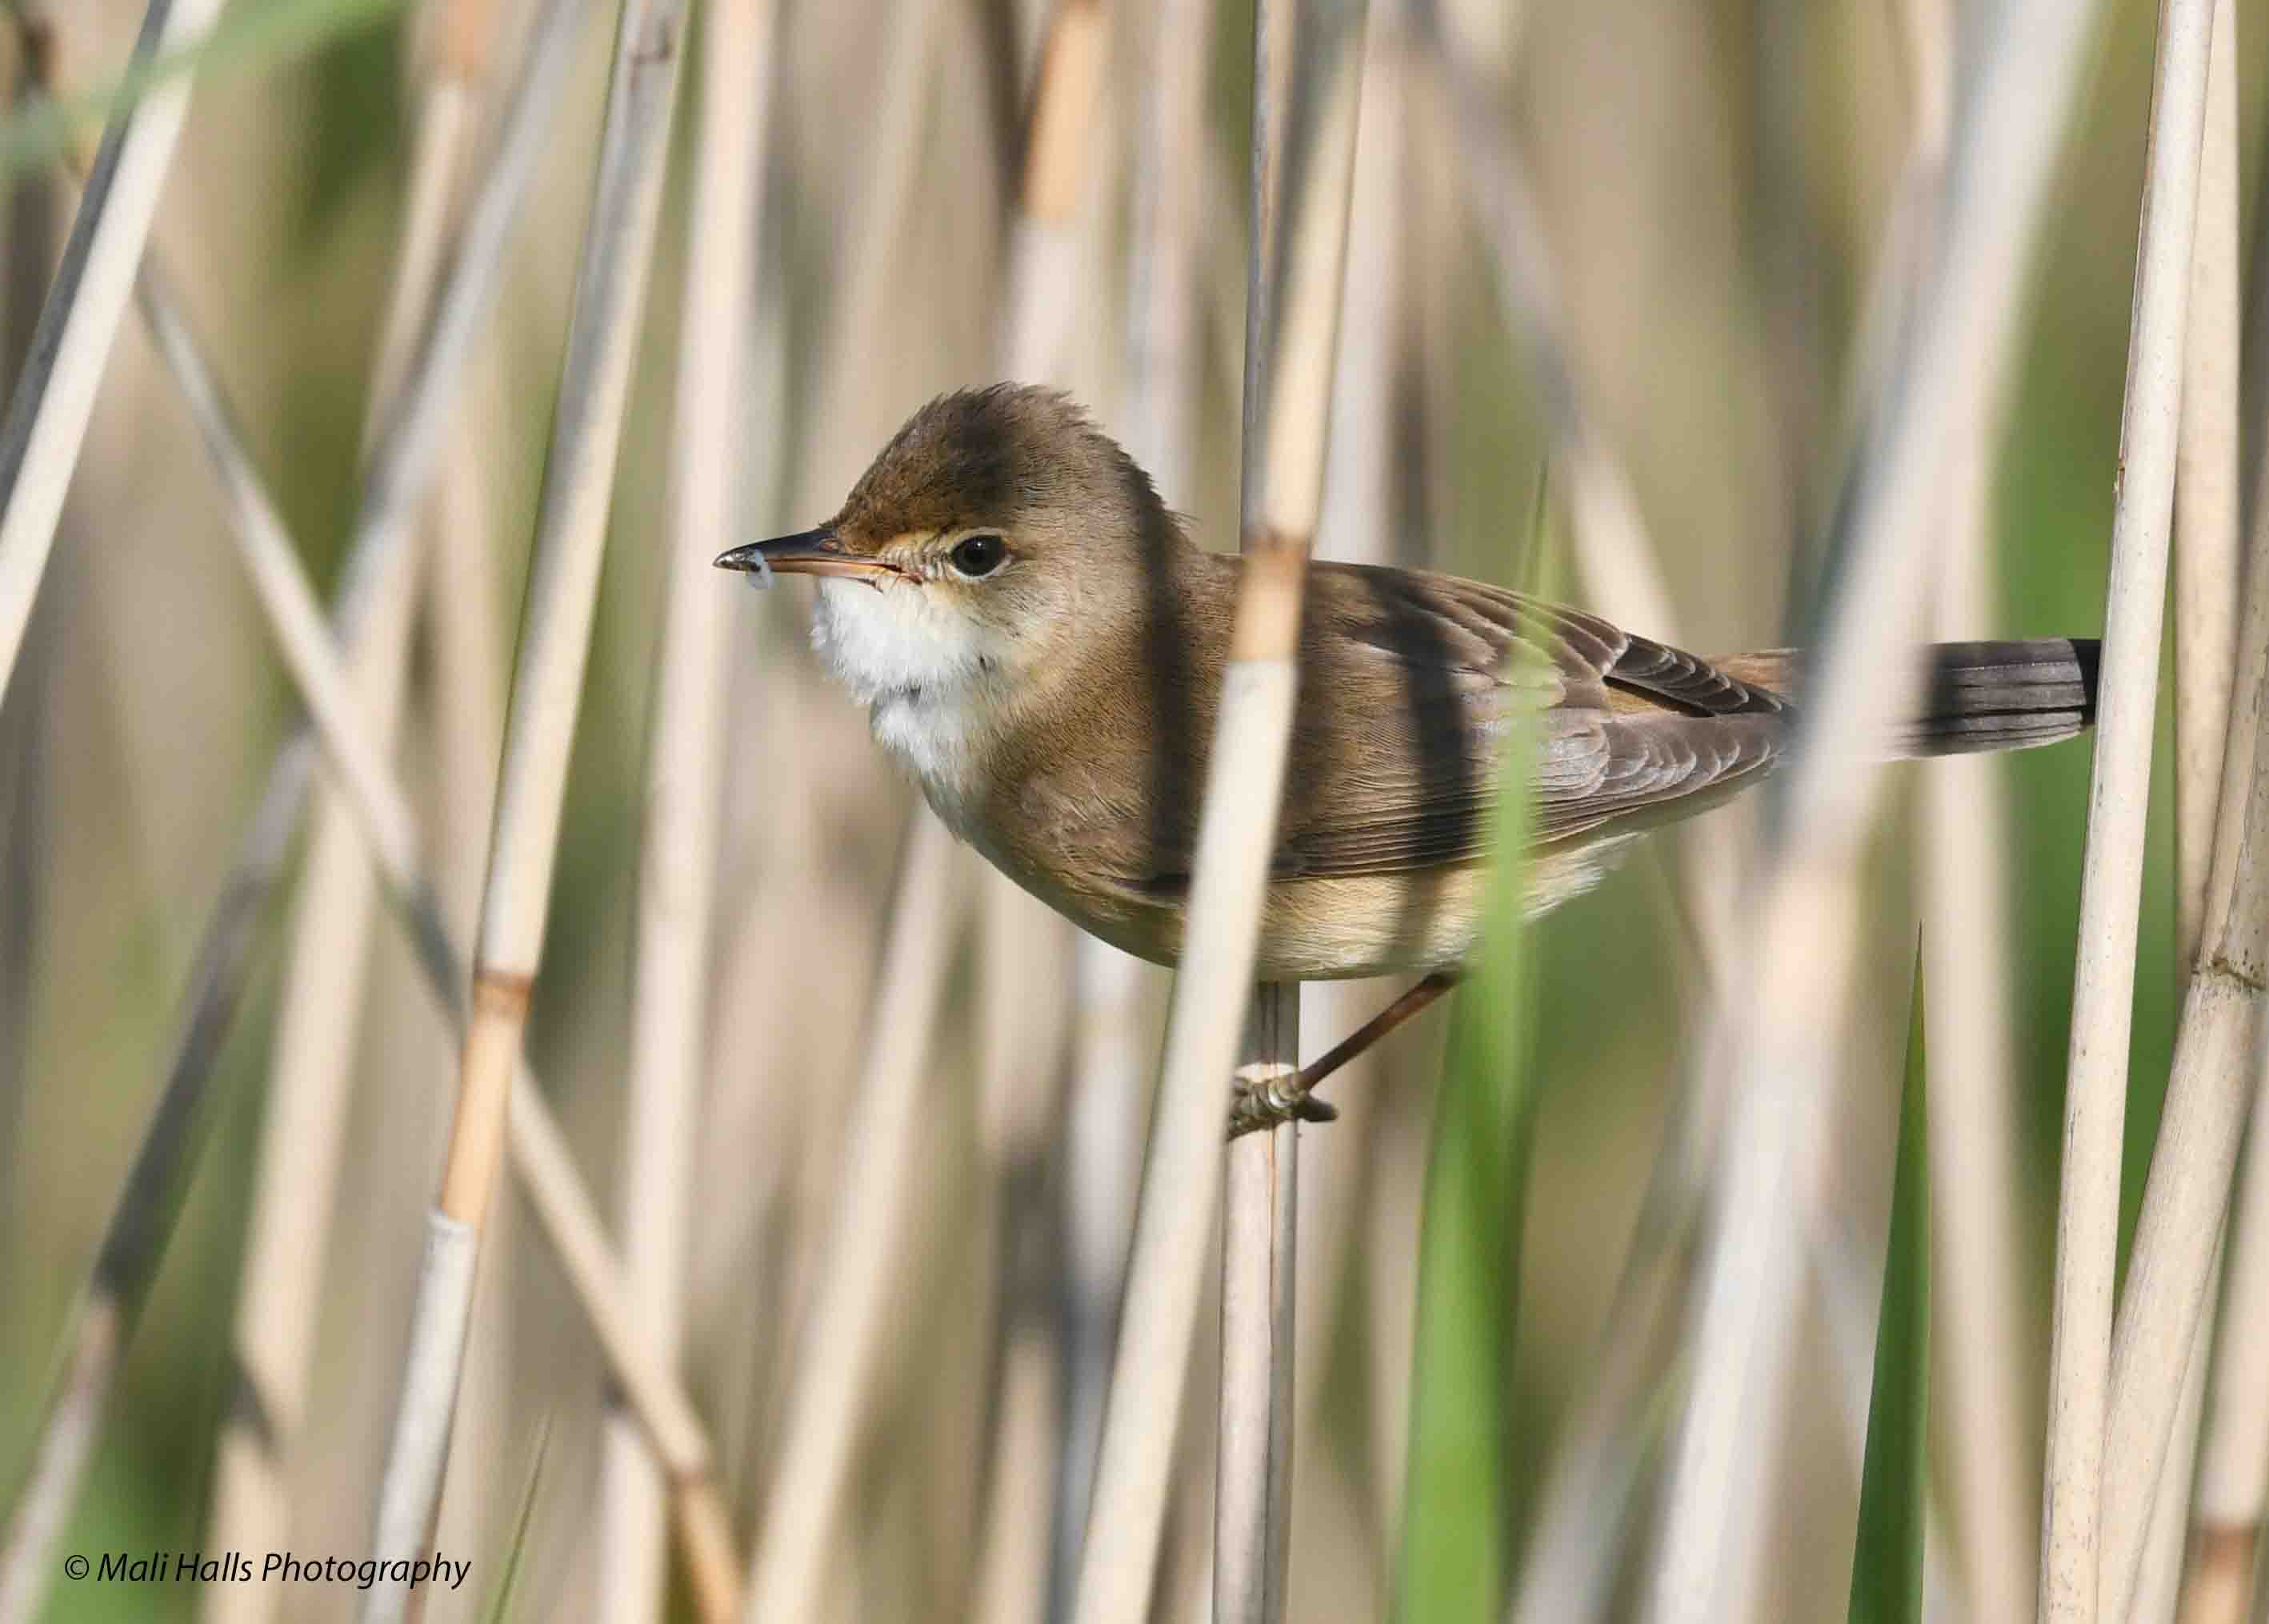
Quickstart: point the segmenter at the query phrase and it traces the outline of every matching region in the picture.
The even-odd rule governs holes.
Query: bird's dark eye
[[[1008,554],[1002,536],[993,534],[978,534],[966,536],[952,549],[950,557],[954,568],[964,576],[973,578],[986,576],[1000,567]]]

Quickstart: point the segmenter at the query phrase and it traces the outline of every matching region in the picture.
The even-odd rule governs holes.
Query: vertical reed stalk
[[[2269,675],[2269,578],[2258,535],[2237,650],[2236,704],[2229,718],[2198,958],[2190,976],[2159,1130],[2110,1349],[2110,1399],[2105,1428],[2101,1587],[2106,1613],[2122,1618],[2136,1591],[2154,1492],[2187,1495],[2190,1483],[2162,1484],[2188,1366],[2205,1351],[2191,1345],[2204,1335],[2228,1192],[2256,1081],[2265,962],[2269,956],[2269,761],[2256,736],[2265,714],[2262,683]],[[2197,430],[2215,468],[2236,456],[2228,391],[2208,388],[2200,400],[2184,400],[2186,419],[2195,406],[2206,418]],[[2200,218],[2199,252],[2227,255],[2225,205],[2235,201],[2225,153],[2200,166],[2199,187],[2214,184],[2214,225]],[[2195,317],[2211,327],[2200,343],[2234,351],[2233,299],[2220,296]],[[2222,121],[2206,133],[2211,146],[2224,145],[2231,129],[2226,109],[2214,107]],[[2202,284],[2221,294],[2211,272]],[[2192,24],[2205,30],[2214,12]]]
[[[1033,1289],[1032,1276],[1053,1267],[1057,1227],[1044,1192],[1050,1138],[1063,1112],[1057,1093],[1073,1029],[1078,932],[1062,917],[988,865],[980,877],[979,1139],[985,1192],[972,1239],[987,1266],[996,1344],[991,1360],[995,1442],[983,1459],[990,1481],[983,1561],[975,1583],[996,1617],[1015,1618],[1045,1605],[1050,1583],[1050,1511],[1061,1452],[1055,1440],[1062,1360],[1054,1291]],[[1057,0],[1049,11],[1029,100],[1016,207],[1008,221],[1006,301],[1001,334],[1001,377],[1070,384],[1071,339],[1089,308],[1081,272],[1095,210],[1084,208],[1097,169],[1095,129],[1104,84],[1110,22],[1099,0]]]
[[[1082,932],[1075,945],[1076,1026],[1063,1143],[1062,1421],[1052,1540],[1049,1618],[1067,1616],[1102,1425],[1151,1081],[1141,1055],[1151,1041],[1146,988],[1155,972],[1115,948]],[[1195,488],[1194,418],[1199,387],[1192,304],[1196,294],[1199,181],[1212,156],[1204,92],[1213,9],[1209,0],[1162,0],[1150,19],[1134,177],[1127,286],[1126,423],[1128,446],[1169,497]]]
[[[189,400],[224,486],[258,593],[329,754],[381,870],[386,891],[413,937],[424,978],[462,1042],[465,1037],[462,959],[415,863],[405,800],[366,738],[341,657],[324,631],[296,556],[198,349],[174,311],[152,267],[144,267],[142,292],[159,343]],[[511,1149],[531,1203],[557,1251],[615,1379],[642,1421],[671,1480],[677,1517],[706,1618],[729,1617],[735,1590],[729,1535],[710,1474],[707,1443],[691,1406],[639,1329],[603,1232],[536,1087],[522,1067],[514,1074]],[[366,602],[382,609],[395,590],[408,590],[398,570],[381,569]],[[260,838],[282,843],[271,830]]]
[[[312,745],[303,740],[279,754],[247,839],[202,942],[186,1017],[155,1116],[122,1192],[87,1291],[66,1332],[65,1377],[49,1395],[33,1468],[22,1483],[0,1564],[0,1613],[11,1618],[44,1588],[53,1565],[45,1554],[73,1502],[115,1381],[118,1362],[184,1198],[212,1116],[205,1086],[235,1003],[262,899],[281,866],[313,763]],[[401,433],[389,437],[386,478],[375,477],[362,532],[367,536],[392,534],[420,485],[418,452],[454,377],[455,346],[436,343],[413,396],[403,402]],[[497,255],[469,242],[452,284],[459,337],[469,332],[484,299]],[[491,191],[489,245],[499,246],[529,166],[502,164]],[[515,110],[524,150],[550,103],[551,76],[531,70]],[[96,184],[105,173],[100,157],[81,214],[82,225],[101,212]],[[368,571],[350,570],[349,601],[379,596],[353,580]],[[115,177],[119,161],[115,147],[105,147]],[[218,398],[206,380],[207,403]]]
[[[749,1624],[824,1616],[826,1568],[888,1319],[884,1311],[909,1207],[927,1063],[964,902],[968,867],[946,829],[925,808],[917,808],[908,836],[857,1096],[854,1101],[825,1269],[799,1348],[795,1389],[769,1492],[741,1617]]]
[[[2256,1565],[2265,1503],[2269,1503],[2269,1363],[2258,1357],[2262,1338],[2269,1329],[2269,1112],[2260,1106],[2269,1056],[2258,1039],[2251,1063],[2254,1096],[2236,1207],[2228,1221],[2231,1252],[2215,1339],[2180,1602],[2181,1624],[2236,1624],[2250,1614],[2256,1591]],[[2258,483],[2244,575],[2246,594],[2243,629],[2236,651],[2242,670],[2251,673],[2269,631],[2269,500]],[[2228,727],[2224,762],[2225,787],[2256,746],[2246,727],[2246,692],[2242,679]],[[2218,62],[2224,38],[2218,12],[2215,47]],[[2269,460],[2256,469],[2257,482],[2269,479]],[[2209,154],[2213,146],[2215,108],[2209,107]],[[2207,160],[2202,157],[2202,186],[2213,177]]]
[[[2099,1615],[2099,1572],[2109,1580],[2110,1617],[2124,1618],[2155,1471],[2139,1477],[2136,1460],[2107,1451],[2107,1416],[2121,1157],[2150,760],[2162,635],[2213,0],[2166,0],[2161,18],[2125,405],[2074,978],[2058,1222],[2039,1606],[2043,1624],[2088,1624]],[[2129,1508],[2120,1486],[2140,1480],[2147,1489],[2140,1510]],[[2117,1465],[2107,1486],[2105,1461]]]
[[[2237,51],[2234,0],[2214,0],[2184,360],[2174,513],[2175,775],[2177,967],[2185,976],[2195,961],[2202,932],[2225,745],[2232,708],[2243,569],[2240,530],[2238,367],[2243,330],[2239,247]]]
[[[618,1202],[626,1282],[658,1355],[673,1365],[679,1360],[701,1077],[705,1076],[709,955],[733,594],[723,590],[708,560],[749,506],[736,477],[747,434],[773,431],[748,421],[747,336],[753,314],[775,16],[773,0],[713,0],[705,15],[698,161],[691,202],[673,437],[674,546],[661,634],[641,855],[638,955]],[[658,1617],[663,1602],[666,1532],[663,1473],[633,1417],[610,1414],[606,1424],[600,1486],[598,1616],[631,1624]]]
[[[1130,1624],[1147,1612],[1171,1459],[1171,1433],[1157,1418],[1178,1413],[1222,1177],[1223,1085],[1238,1054],[1278,810],[1297,680],[1297,639],[1307,554],[1318,518],[1362,64],[1363,5],[1338,0],[1256,7],[1251,255],[1248,262],[1241,527],[1246,558],[1201,826],[1188,926],[1142,1190],[1122,1325],[1075,1599],[1080,1624]],[[1289,1480],[1288,1405],[1274,1347],[1291,1341],[1290,1242],[1278,1218],[1288,1214],[1297,1130],[1289,1126],[1238,1146],[1228,1187],[1253,1210],[1227,1223],[1239,1252],[1223,1255],[1224,1338],[1245,1332],[1249,1320],[1226,1301],[1242,1284],[1268,1280],[1269,1358],[1225,1365],[1223,1385],[1215,1581],[1216,1618],[1281,1617]],[[1286,1040],[1297,1030],[1297,1014],[1280,1004],[1272,1028]],[[1249,1244],[1268,1260],[1257,1266],[1242,1253]],[[1255,1034],[1268,1042],[1271,1017],[1261,1016]]]
[[[2171,1624],[2176,1618],[2183,1575],[2192,1488],[2195,1480],[2208,1362],[2213,1350],[2213,1288],[2222,1276],[2223,1248],[2219,1237],[2208,1271],[2210,1296],[2203,1306],[2184,1366],[2168,1455],[2161,1469],[2157,1488],[2152,1498],[2130,1617],[2142,1624]]]
[[[1945,1487],[1960,1555],[1958,1592],[1971,1619],[2020,1618],[2031,1602],[2036,1531],[2023,1420],[2025,1346],[2020,1329],[2016,1108],[2007,863],[2008,822],[1999,763],[1977,756],[1931,763],[1920,782],[1921,985],[1929,987],[1929,1034],[1923,1051],[1932,1288],[1931,1332],[1943,1377],[1933,1377],[1933,1399],[1944,1414]],[[1911,251],[1885,267],[1888,277],[1911,287],[1925,273],[1933,221],[1941,207],[1953,113],[1955,18],[1947,0],[1910,0],[1901,9],[1910,66],[1911,144],[1900,223]],[[1987,635],[1996,604],[1991,524],[1992,447],[1999,440],[2000,412],[1992,409],[1970,443],[1955,447],[1944,502],[1944,566],[1935,610],[1937,635],[1955,640]],[[1911,292],[1885,304],[1898,311],[1912,307]]]
[[[507,726],[456,1111],[437,1200],[428,1220],[424,1269],[373,1541],[381,1561],[406,1557],[424,1542],[438,1506],[477,1251],[506,1136],[513,1077],[542,946],[558,828],[604,543],[607,513],[661,196],[681,56],[682,5],[676,0],[631,0],[618,22],[614,70],[554,421]],[[367,1624],[400,1618],[409,1598],[406,1584],[382,1583],[368,1591],[362,1613]]]
[[[377,886],[351,800],[322,788],[292,926],[232,1340],[237,1376],[218,1447],[210,1540],[219,1550],[270,1551],[288,1546],[292,1520],[285,1476],[301,1435],[334,1187],[341,1157]],[[452,0],[445,37],[452,48],[438,57],[421,98],[396,269],[373,369],[367,437],[397,394],[440,277],[454,178],[488,63],[489,0]],[[351,657],[355,697],[378,752],[391,755],[408,670],[418,572],[408,567],[391,572]],[[282,1595],[274,1584],[206,1586],[200,1606],[206,1624],[255,1624],[272,1616]]]
[[[2135,1589],[2153,1498],[2167,1456],[2192,1346],[2206,1306],[2228,1197],[2258,1068],[2254,1060],[2269,977],[2269,754],[2255,735],[2268,712],[2261,690],[2269,665],[2258,641],[2247,640],[2242,701],[2233,725],[2201,954],[2185,996],[2162,1115],[2112,1340],[2103,1458],[2116,1465],[2103,1475],[2102,1591],[2106,1614],[2125,1619]],[[2269,636],[2269,611],[2258,583],[2246,609],[2247,638]]]
[[[2172,564],[2173,574],[2177,967],[2185,976],[2194,965],[2203,928],[2217,808],[2239,657],[2236,646],[2242,595],[2238,365],[2243,336],[2240,275],[2236,19],[2233,0],[2215,0],[2209,55],[2178,438]],[[2213,1283],[2185,1367],[2172,1445],[2152,1502],[2133,1615],[2152,1624],[2173,1620],[2177,1604],[2213,1336]],[[2209,1282],[2223,1278],[2219,1241]]]
[[[107,361],[187,111],[192,81],[185,74],[159,82],[145,97],[123,102],[114,112],[82,192],[81,203],[33,336],[30,355],[0,424],[0,695],[8,687]],[[150,0],[134,51],[137,69],[204,32],[220,9],[220,0]]]
[[[2252,1605],[2264,1503],[2269,1501],[2269,1362],[2257,1357],[2265,1327],[2269,1327],[2269,1112],[2260,1109],[2261,1059],[2255,1056],[2255,1105],[2249,1127],[2237,1203],[2230,1219],[2232,1255],[2223,1289],[2202,1434],[2195,1500],[2191,1510],[2179,1613],[2182,1624],[2241,1624]]]
[[[1829,1019],[1849,956],[1859,862],[1885,742],[1917,697],[1920,671],[1908,652],[1921,630],[1943,476],[1952,448],[1976,433],[1997,393],[2024,285],[2028,253],[2088,34],[2089,9],[2064,0],[2010,0],[1980,32],[1981,55],[1959,106],[1936,271],[1919,292],[1910,351],[1847,481],[1842,565],[1822,623],[1821,651],[1783,786],[1785,818],[1751,910],[1748,984],[1705,1054],[1736,1067],[1724,1189],[1697,1296],[1692,1384],[1666,1489],[1666,1522],[1648,1587],[1650,1616],[1666,1620],[1748,1615],[1763,1533],[1768,1463],[1775,1459],[1806,1249],[1788,1205],[1795,1192],[1816,1190],[1824,1131],[1822,1103],[1840,1038]]]
[[[1967,1614],[1975,1619],[2021,1617],[2031,1602],[2036,1531],[2022,1417],[2024,1340],[2020,1333],[2016,1106],[2005,856],[2007,823],[1999,763],[1977,756],[1928,764],[1921,784],[1923,982],[1930,988],[1930,1034],[1925,1048],[1929,1200],[1938,1221],[1932,1226],[1933,1329],[1945,1375],[1933,1396],[1948,1419],[1941,1435]],[[1945,504],[1947,560],[1936,615],[1940,636],[1957,639],[1980,634],[1991,612],[1990,442],[1980,442],[1958,448]]]
[[[557,1253],[615,1380],[642,1421],[671,1481],[679,1527],[694,1572],[696,1597],[708,1620],[730,1616],[734,1591],[729,1533],[710,1477],[707,1444],[699,1422],[664,1362],[648,1348],[599,1221],[539,1089],[521,1064],[512,1074],[511,1150],[527,1194]],[[351,735],[362,725],[358,711],[340,698],[350,680],[329,637],[309,629],[317,620],[312,592],[296,567],[296,554],[240,443],[194,343],[164,303],[152,299],[164,347],[182,380],[234,506],[238,529],[267,610],[335,764],[371,756],[369,744]],[[375,850],[387,894],[416,941],[418,963],[461,1044],[468,1041],[462,958],[401,830],[408,819],[401,793],[381,764],[341,775],[365,836]],[[394,575],[381,571],[372,602],[382,605],[394,587]],[[158,285],[145,267],[145,295]]]

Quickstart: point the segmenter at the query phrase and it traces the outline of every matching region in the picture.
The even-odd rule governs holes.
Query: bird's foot
[[[1232,1140],[1245,1134],[1295,1121],[1319,1123],[1336,1119],[1336,1109],[1311,1092],[1316,1079],[1302,1070],[1279,1063],[1253,1065],[1239,1068],[1234,1078],[1234,1092],[1227,1137]]]

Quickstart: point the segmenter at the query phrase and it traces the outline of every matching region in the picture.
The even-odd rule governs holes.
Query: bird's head
[[[813,530],[731,550],[715,559],[719,567],[810,574],[818,579],[814,643],[839,678],[874,709],[877,732],[893,732],[890,712],[909,711],[952,722],[951,712],[1012,709],[1087,650],[1112,646],[1112,632],[1140,616],[1146,578],[1172,568],[1172,551],[1186,545],[1144,472],[1066,395],[1040,388],[1004,384],[940,396],[914,414],[870,464],[833,519]]]

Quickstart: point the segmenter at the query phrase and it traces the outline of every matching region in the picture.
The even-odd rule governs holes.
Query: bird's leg
[[[1461,978],[1459,971],[1442,971],[1429,974],[1324,1055],[1293,1072],[1270,1067],[1268,1075],[1247,1074],[1251,1067],[1238,1073],[1229,1128],[1230,1139],[1293,1120],[1320,1122],[1334,1119],[1338,1111],[1328,1104],[1312,1096],[1314,1089],[1329,1076],[1450,991]]]

